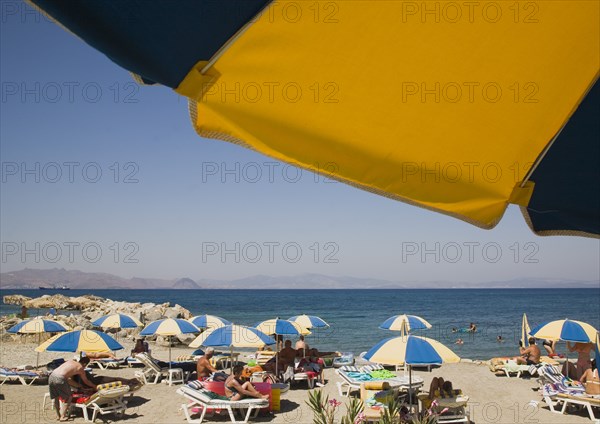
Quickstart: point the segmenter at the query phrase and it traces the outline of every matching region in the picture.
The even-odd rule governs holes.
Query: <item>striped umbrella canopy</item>
[[[597,331],[593,326],[584,322],[566,319],[561,320],[556,320],[539,325],[530,331],[530,335],[538,339],[559,340],[571,342],[589,343],[593,343],[596,341]]]
[[[276,342],[272,337],[255,328],[239,325],[232,324],[217,328],[202,334],[193,341],[189,346],[194,347],[204,346],[209,347],[230,347],[230,353],[233,358],[233,348],[257,348],[262,346],[275,344]],[[233,372],[233,359],[231,362],[231,372]]]
[[[274,318],[276,319],[271,319],[260,322],[253,326],[265,334],[274,335],[272,334],[281,335],[308,335],[312,333],[309,330],[301,325],[295,322],[278,318]]]
[[[51,332],[65,332],[69,330],[69,328],[61,323],[53,320],[48,320],[40,317],[36,317],[29,320],[25,320],[19,323],[7,330],[9,333],[28,334],[38,334],[38,343],[39,345],[41,333]],[[36,368],[39,364],[39,352],[37,352],[36,359]]]
[[[228,141],[367,191],[452,216],[488,230],[498,224],[509,204],[521,206],[527,222],[537,234],[600,235],[600,197],[595,196],[599,184],[600,150],[597,106],[600,95],[598,51],[600,47],[600,4],[596,1],[537,1],[534,9],[497,7],[494,18],[480,8],[472,14],[465,5],[449,0],[437,2],[438,10],[450,10],[441,25],[425,2],[384,1],[312,2],[253,0],[220,2],[188,1],[169,8],[164,1],[121,0],[118,7],[107,1],[30,0],[60,24],[146,83],[159,83],[190,99],[192,124],[200,136]],[[351,66],[364,57],[364,66]]]
[[[401,331],[404,329],[409,332],[414,330],[423,329],[428,329],[432,327],[426,320],[418,316],[412,315],[403,314],[401,315],[397,315],[389,318],[381,324],[379,328],[384,329],[396,331]]]
[[[231,324],[231,322],[225,319],[218,316],[210,315],[202,315],[196,316],[187,320],[199,328],[203,329],[210,328],[216,328]]]
[[[410,335],[403,335],[399,337],[389,338],[381,341],[373,347],[364,355],[364,359],[374,362],[393,365],[407,364],[409,371],[409,387],[412,387],[412,378],[411,365],[426,365],[448,363],[456,363],[460,361],[459,357],[442,343],[432,339]]]
[[[596,336],[595,350],[595,354],[596,362],[597,364],[600,360],[600,332],[598,332]]]
[[[324,328],[329,327],[329,324],[319,317],[310,315],[302,314],[304,315],[300,315],[294,316],[289,318],[288,321],[294,322],[307,329],[318,328]]]
[[[10,333],[29,334],[39,334],[49,332],[64,332],[70,329],[58,321],[44,319],[40,317],[36,317],[31,319],[23,321],[15,325],[8,330],[6,330]]]
[[[38,352],[48,351],[57,352],[103,352],[114,351],[124,349],[115,339],[105,333],[93,330],[77,330],[58,335],[51,338],[43,343],[35,349]]]
[[[136,328],[144,325],[137,319],[131,316],[124,314],[115,313],[101,317],[92,322],[92,325],[106,329],[109,328]]]
[[[191,334],[200,332],[200,329],[193,324],[183,319],[178,319],[166,318],[168,319],[163,319],[152,322],[145,327],[140,333],[141,336],[145,336],[158,335],[170,337],[176,335],[187,334]],[[169,343],[169,368],[171,368],[171,343]]]

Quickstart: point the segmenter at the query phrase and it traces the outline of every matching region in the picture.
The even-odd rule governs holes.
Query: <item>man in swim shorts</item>
[[[88,357],[84,356],[78,361],[74,359],[65,362],[57,368],[50,374],[48,383],[49,387],[50,398],[54,401],[54,407],[57,413],[59,421],[67,421],[67,415],[70,408],[71,398],[71,387],[70,383],[76,375],[80,377],[82,382],[95,390],[96,386],[88,379],[85,372],[85,368],[90,361]]]
[[[539,348],[536,344],[535,338],[531,337],[528,340],[530,346],[526,348],[520,347],[521,356],[513,358],[518,364],[523,365],[523,364],[530,365],[536,365],[540,363],[541,352]]]

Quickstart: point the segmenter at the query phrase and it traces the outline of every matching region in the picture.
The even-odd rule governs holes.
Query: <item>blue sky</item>
[[[500,224],[489,232],[448,217],[370,194],[290,167],[253,152],[226,143],[197,137],[190,123],[186,101],[164,87],[141,87],[134,84],[129,74],[83,42],[17,2],[2,2],[1,51],[1,76],[2,90],[0,127],[2,164],[1,205],[2,271],[58,267],[116,274],[125,277],[178,277],[230,279],[260,274],[277,276],[307,273],[377,278],[402,281],[493,281],[523,278],[599,279],[599,240],[557,237],[537,237],[530,232],[517,208],[511,206]]]

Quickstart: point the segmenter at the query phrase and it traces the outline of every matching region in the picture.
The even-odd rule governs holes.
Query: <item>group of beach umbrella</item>
[[[211,315],[194,316],[188,320],[167,318],[151,322],[140,332],[141,336],[161,335],[167,337],[185,334],[202,333],[188,346],[193,347],[214,347],[229,348],[233,355],[233,348],[251,348],[276,344],[276,340],[270,336],[295,336],[311,334],[311,330],[330,326],[319,317],[306,315],[294,316],[287,320],[276,318],[260,322],[253,327],[234,324],[223,318]],[[409,379],[412,365],[429,365],[460,362],[460,358],[448,348],[438,341],[424,337],[412,335],[411,331],[432,328],[430,324],[423,318],[413,315],[396,315],[381,323],[380,328],[400,332],[400,336],[382,340],[365,353],[364,359],[374,362],[392,365],[408,365]],[[99,331],[91,330],[72,331],[57,321],[37,317],[19,323],[7,331],[11,333],[29,334],[54,333],[62,333],[50,338],[35,349],[38,353],[45,351],[68,352],[103,352],[120,350],[124,347],[107,334]],[[523,314],[521,337],[524,347],[529,335],[539,339],[557,340],[596,344],[597,355],[599,355],[600,337],[597,330],[587,323],[566,319],[544,323],[530,330],[526,315]],[[105,329],[136,328],[144,325],[138,320],[126,314],[111,314],[93,321],[92,325]],[[169,363],[171,363],[171,347],[169,342]]]

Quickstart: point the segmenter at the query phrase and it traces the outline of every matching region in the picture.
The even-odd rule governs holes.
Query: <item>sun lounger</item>
[[[171,383],[171,377],[178,373],[181,377],[181,381],[185,380],[183,369],[179,368],[167,368],[169,367],[162,368],[155,363],[147,354],[142,353],[135,356],[136,358],[145,365],[145,368],[141,371],[136,372],[135,376],[142,379],[145,384],[156,384],[160,381],[161,377],[165,377],[169,379],[169,383]]]
[[[364,405],[363,409],[364,419],[365,422],[379,422],[382,414],[389,403],[395,399],[395,393],[388,383],[384,382],[371,382],[369,383],[362,383],[360,386],[360,398]]]
[[[336,372],[346,384],[350,386],[360,386],[361,383],[375,381],[386,381],[392,388],[396,388],[402,390],[415,390],[422,386],[424,382],[422,377],[414,375],[412,377],[412,385],[410,385],[408,376],[398,376],[391,378],[380,379],[374,378],[369,374],[365,373],[351,371],[347,371],[343,368],[339,368]]]
[[[318,376],[318,373],[313,371],[296,371],[293,366],[290,365],[282,375],[281,377],[283,383],[299,381],[306,381],[309,389],[314,388],[315,382]]]
[[[32,385],[34,382],[47,377],[47,373],[41,372],[36,372],[25,370],[19,370],[3,368],[0,368],[0,379],[2,379],[0,386],[9,381],[17,381],[24,385]]]
[[[100,369],[105,370],[103,369],[114,368],[118,368],[123,364],[124,360],[119,360],[104,358],[100,359],[95,359],[90,361],[88,365],[89,367],[96,366]]]
[[[470,424],[470,414],[467,405],[469,400],[468,396],[462,394],[462,390],[453,390],[450,392],[436,391],[432,400],[426,392],[419,394],[418,398],[422,405],[422,409],[430,409],[433,402],[435,400],[434,412],[439,413],[447,408],[448,410],[442,414],[439,415],[437,421],[439,424],[462,423]]]
[[[260,409],[266,408],[270,405],[268,400],[252,398],[243,399],[238,401],[232,401],[213,392],[203,389],[195,389],[186,385],[178,388],[177,393],[185,397],[190,402],[181,406],[186,417],[188,423],[201,423],[209,409],[220,409],[227,410],[232,423],[247,423],[251,417],[256,417]],[[243,421],[237,421],[235,417],[234,410],[244,410],[245,409],[246,413]],[[198,420],[191,417],[196,413],[192,410],[196,408],[201,408],[202,412]]]
[[[340,368],[346,366],[352,366],[355,364],[355,360],[354,355],[352,352],[343,352],[340,357],[335,357],[333,360],[333,367],[336,368]]]
[[[257,365],[264,365],[276,355],[276,351],[257,351],[256,354],[256,361]]]
[[[505,374],[509,379],[511,376],[511,374],[516,375],[517,378],[521,377],[521,375],[525,373],[529,373],[531,365],[521,365],[516,363],[518,362],[509,359],[503,368]]]
[[[574,381],[572,386],[567,386],[562,382],[557,384],[553,383],[546,383],[542,388],[542,396],[545,402],[548,406],[551,412],[565,414],[568,405],[574,405],[586,407],[589,415],[592,420],[596,419],[594,415],[592,407],[600,407],[600,397],[588,395],[581,384]]]
[[[105,415],[110,413],[121,414],[126,410],[127,405],[123,398],[129,391],[129,386],[117,386],[119,387],[106,388],[102,388],[88,398],[75,398],[72,404],[73,408],[80,408],[83,412],[84,420],[90,422],[94,422],[98,414]],[[89,413],[91,409],[91,420]]]

